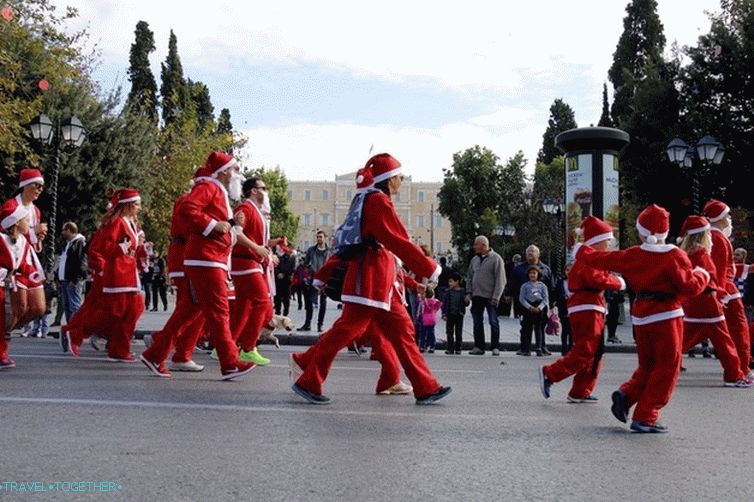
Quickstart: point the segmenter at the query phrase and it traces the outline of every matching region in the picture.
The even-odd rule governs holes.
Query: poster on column
[[[580,227],[583,218],[592,214],[592,154],[581,154],[567,157],[565,161],[566,167],[566,232],[567,254],[570,258],[573,246],[581,240],[576,230]]]
[[[602,212],[605,222],[611,226],[615,240],[611,242],[611,249],[617,249],[620,241],[619,229],[620,223],[619,160],[614,154],[603,154],[602,158],[603,176],[603,208]]]

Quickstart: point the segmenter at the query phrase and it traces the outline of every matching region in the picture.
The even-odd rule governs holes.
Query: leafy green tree
[[[128,74],[131,87],[127,100],[127,106],[149,117],[152,122],[156,124],[158,120],[157,105],[157,85],[150,66],[149,55],[156,49],[153,32],[149,28],[148,22],[140,21],[136,24],[135,39],[130,49]]]
[[[162,83],[160,88],[160,92],[162,99],[162,117],[165,125],[169,125],[181,115],[186,119],[186,114],[193,106],[188,85],[184,77],[181,60],[178,54],[177,42],[177,38],[171,29],[169,41],[168,54],[165,61],[161,66],[161,77]]]
[[[209,128],[213,130],[215,126],[214,121],[214,107],[212,104],[208,87],[203,83],[198,81],[194,82],[189,79],[188,86],[193,104],[196,111],[199,129],[202,130]]]
[[[603,83],[602,106],[602,112],[597,126],[604,127],[613,127],[614,125],[613,121],[610,114],[610,110],[608,98],[607,85],[606,83]]]
[[[266,169],[263,167],[254,170],[249,173],[247,177],[258,176],[263,179],[268,189],[272,213],[270,228],[270,232],[272,237],[286,236],[289,243],[293,243],[297,242],[297,236],[299,225],[299,216],[294,215],[290,210],[288,206],[288,182],[287,178],[279,166],[273,169]]]
[[[497,212],[502,197],[499,182],[502,170],[498,158],[491,150],[477,145],[462,152],[458,152],[453,155],[453,163],[451,169],[444,169],[444,181],[439,193],[439,212],[450,221],[453,245],[463,254],[470,254],[474,238],[481,234],[490,236],[496,226],[500,223]]]
[[[574,110],[560,98],[554,100],[550,108],[550,117],[548,120],[548,126],[543,136],[543,144],[538,154],[537,161],[548,164],[557,156],[561,154],[554,144],[555,137],[561,132],[578,127],[575,118]]]

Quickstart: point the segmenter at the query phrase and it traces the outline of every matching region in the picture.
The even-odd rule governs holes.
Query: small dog
[[[270,322],[262,328],[259,339],[260,341],[264,341],[275,344],[277,348],[281,348],[277,337],[273,335],[274,330],[282,328],[288,331],[292,331],[294,327],[294,323],[290,318],[280,315],[274,315]]]

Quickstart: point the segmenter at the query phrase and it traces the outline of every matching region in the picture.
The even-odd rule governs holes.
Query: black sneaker
[[[451,387],[443,387],[441,386],[438,390],[431,394],[430,395],[419,398],[416,399],[416,405],[428,405],[433,403],[445,397],[452,391]]]
[[[307,324],[306,324],[302,326],[298,328],[297,327],[297,331],[311,331],[311,327]]]
[[[320,394],[314,394],[306,390],[302,387],[295,383],[292,386],[292,390],[311,404],[319,405],[323,405],[330,404],[330,398]]]
[[[623,423],[627,423],[628,407],[627,397],[625,393],[620,390],[616,390],[616,391],[612,393],[612,402],[611,411],[614,417]]]
[[[668,428],[664,425],[658,422],[652,423],[648,423],[634,420],[631,424],[630,429],[633,431],[643,433],[668,433]]]
[[[545,374],[543,365],[538,368],[538,374],[540,386],[540,389],[544,398],[549,400],[550,396],[550,389],[551,383]]]

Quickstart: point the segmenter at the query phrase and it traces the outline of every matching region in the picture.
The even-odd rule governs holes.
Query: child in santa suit
[[[400,297],[399,266],[395,259],[395,255],[418,277],[434,282],[442,270],[435,262],[424,255],[423,251],[411,241],[393,206],[390,196],[398,192],[402,179],[400,163],[388,154],[380,154],[371,158],[365,167],[371,170],[378,191],[365,195],[360,221],[360,234],[367,242],[372,241],[375,245],[366,247],[355,257],[349,260],[343,283],[342,301],[344,305],[342,315],[310,350],[312,358],[301,376],[292,387],[295,392],[312,404],[327,404],[331,400],[322,394],[322,386],[337,353],[364,333],[371,322],[379,323],[412,384],[417,404],[429,404],[446,396],[452,389],[440,386],[432,374],[414,342],[414,327]]]
[[[621,278],[604,271],[595,269],[578,259],[573,262],[567,278],[570,295],[567,301],[568,312],[574,344],[567,354],[552,364],[541,367],[539,373],[541,390],[545,398],[550,397],[550,386],[575,374],[572,385],[567,397],[568,401],[575,403],[594,403],[598,399],[592,395],[596,385],[602,363],[598,353],[602,343],[606,307],[604,290],[618,290],[625,289],[625,283]],[[607,251],[614,236],[611,227],[603,221],[593,216],[587,216],[582,223],[584,245],[598,251]]]
[[[669,214],[665,209],[653,204],[642,211],[637,219],[636,226],[643,244],[619,251],[596,251],[585,245],[576,250],[575,258],[592,267],[620,273],[636,295],[632,311],[632,322],[634,326],[638,357],[638,367],[629,380],[613,393],[611,410],[616,418],[625,424],[630,406],[636,404],[630,429],[638,432],[659,433],[667,432],[668,428],[659,422],[659,412],[669,402],[679,374],[681,364],[683,301],[702,292],[709,282],[710,274],[702,268],[693,266],[684,252],[672,245],[664,243],[669,229]]]
[[[716,270],[710,256],[710,250],[712,246],[710,226],[704,217],[692,215],[685,220],[680,232],[682,239],[680,246],[688,255],[692,265],[704,268],[711,276],[708,286],[701,294],[689,299],[683,305],[684,315],[682,352],[686,352],[703,339],[712,339],[717,357],[724,370],[724,387],[750,387],[752,383],[741,370],[735,346],[727,329],[722,306],[718,298],[725,296],[725,291],[718,286],[716,280]]]
[[[27,211],[29,223],[24,236],[35,252],[33,260],[39,261],[35,254],[41,252],[44,239],[48,231],[47,224],[41,222],[41,212],[34,202],[38,199],[44,189],[44,178],[38,169],[29,168],[21,170],[19,178],[19,188],[21,192],[15,197],[6,202],[13,209],[22,205]],[[23,273],[17,279],[16,283],[17,291],[16,298],[20,326],[43,315],[46,311],[46,303],[43,289],[45,277],[33,277]],[[41,267],[41,264],[36,263],[33,268]]]
[[[8,343],[6,336],[12,329],[22,325],[22,315],[17,298],[18,292],[18,282],[21,277],[25,277],[37,280],[44,277],[44,271],[32,257],[34,249],[24,236],[29,230],[29,210],[22,205],[6,203],[0,209],[0,370],[14,368],[16,363],[8,356]],[[8,299],[5,294],[10,295]]]
[[[711,257],[716,269],[716,281],[720,288],[724,289],[725,293],[720,300],[724,307],[724,314],[728,330],[736,347],[741,369],[750,379],[754,377],[754,372],[749,370],[749,364],[751,360],[750,347],[751,342],[749,332],[748,321],[746,317],[741,294],[733,281],[734,277],[734,271],[733,250],[729,238],[732,233],[732,220],[730,216],[730,208],[721,201],[711,199],[704,207],[704,214],[710,222],[712,233],[712,242]]]

